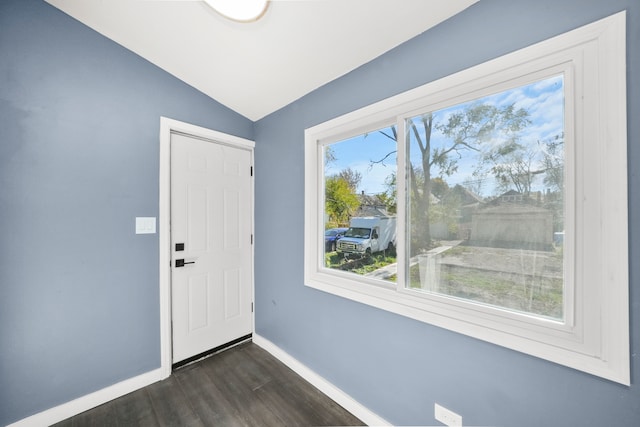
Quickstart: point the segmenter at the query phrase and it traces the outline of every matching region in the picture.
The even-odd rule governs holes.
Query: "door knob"
[[[183,260],[185,259],[176,259],[175,262],[175,267],[183,267],[187,264],[194,264],[195,262],[196,261],[186,262]]]

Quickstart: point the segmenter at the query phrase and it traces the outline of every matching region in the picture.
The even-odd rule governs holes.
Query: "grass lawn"
[[[508,249],[456,246],[439,255],[437,260],[439,281],[435,288],[431,285],[429,291],[445,295],[517,311],[558,319],[563,319],[563,290],[562,253],[513,250]],[[396,257],[381,252],[355,260],[345,260],[344,256],[335,252],[330,252],[325,255],[325,267],[363,275],[396,262]],[[421,282],[419,263],[411,267],[409,273],[409,287],[416,289],[426,288]],[[384,280],[396,282],[396,274]]]
[[[337,269],[345,271],[349,271],[357,274],[364,275],[383,267],[396,262],[396,257],[387,254],[383,251],[361,258],[347,261],[344,256],[336,252],[330,252],[325,255],[325,267],[333,269]]]

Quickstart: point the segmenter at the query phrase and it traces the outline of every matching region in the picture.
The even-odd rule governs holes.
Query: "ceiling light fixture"
[[[203,0],[212,8],[221,15],[229,19],[239,22],[255,22],[263,16],[267,9],[269,1],[267,0]]]

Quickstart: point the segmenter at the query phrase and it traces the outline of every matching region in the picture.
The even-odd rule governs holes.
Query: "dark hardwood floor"
[[[250,341],[175,371],[169,378],[58,423],[55,427],[100,426],[292,426],[364,425],[361,421],[322,393],[268,353]]]

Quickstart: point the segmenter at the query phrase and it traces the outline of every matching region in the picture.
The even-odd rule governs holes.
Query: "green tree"
[[[386,188],[384,192],[377,194],[378,199],[382,201],[385,205],[385,208],[388,213],[395,215],[397,212],[397,201],[396,178],[396,173],[394,172],[387,176],[384,183]]]
[[[436,197],[441,200],[446,196],[450,188],[446,181],[442,177],[437,177],[432,179],[431,190],[432,188],[432,194]]]
[[[360,205],[360,202],[357,196],[352,190],[348,181],[338,175],[334,175],[326,178],[325,183],[325,212],[329,217],[329,221],[339,224],[348,224],[350,218]]]

